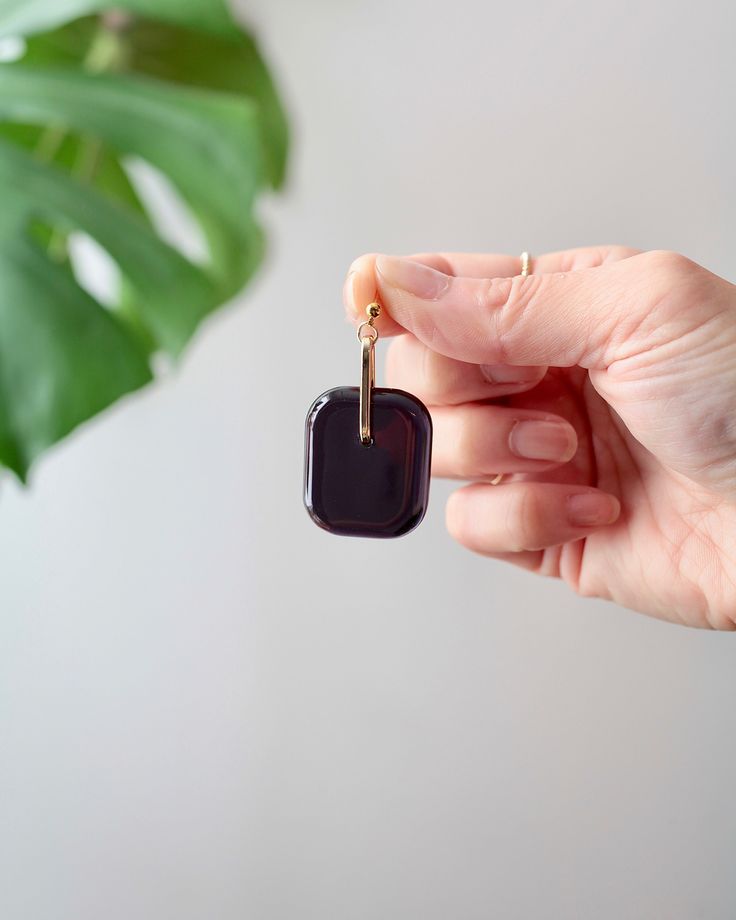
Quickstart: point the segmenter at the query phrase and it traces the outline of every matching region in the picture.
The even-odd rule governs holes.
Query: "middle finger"
[[[532,388],[545,376],[546,367],[534,367],[500,366],[487,367],[455,360],[432,350],[409,333],[396,337],[389,347],[386,360],[386,374],[390,386],[412,392],[429,405],[453,405],[523,392]]]

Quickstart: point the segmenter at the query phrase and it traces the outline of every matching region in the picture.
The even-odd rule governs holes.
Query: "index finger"
[[[521,273],[521,259],[519,255],[479,253],[461,253],[440,252],[413,254],[405,258],[433,268],[447,275],[481,279],[489,278],[513,277]],[[553,252],[532,258],[531,271],[537,273],[565,271],[596,267],[625,259],[637,254],[638,250],[622,246],[608,246],[583,247]],[[378,280],[376,274],[376,261],[379,253],[368,253],[357,258],[351,265],[344,283],[343,298],[348,320],[358,323],[365,319],[365,307],[378,298]],[[380,333],[384,336],[397,335],[407,330],[388,313],[384,313],[379,322]]]

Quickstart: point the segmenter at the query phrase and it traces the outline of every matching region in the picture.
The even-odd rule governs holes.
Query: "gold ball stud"
[[[377,302],[373,302],[367,306],[365,313],[369,316],[370,320],[374,320],[380,316],[381,310],[381,306]]]

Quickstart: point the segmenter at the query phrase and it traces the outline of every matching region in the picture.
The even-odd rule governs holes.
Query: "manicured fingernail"
[[[391,286],[405,291],[423,300],[438,300],[447,289],[450,283],[450,278],[441,272],[416,262],[391,256],[379,255],[376,261],[376,269],[383,282]]]
[[[617,499],[613,496],[595,492],[596,493],[582,493],[569,496],[567,500],[567,509],[569,521],[573,526],[584,527],[597,526],[609,524],[616,520],[620,512],[620,505]]]
[[[532,368],[516,367],[508,365],[480,365],[480,370],[482,375],[487,382],[500,385],[523,385],[540,379],[540,375],[538,371]]]
[[[521,420],[514,425],[509,435],[509,447],[516,456],[529,459],[565,462],[574,455],[577,445],[577,440],[573,427],[563,422],[540,420]]]

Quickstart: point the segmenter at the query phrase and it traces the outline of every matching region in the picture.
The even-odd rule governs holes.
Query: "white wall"
[[[412,0],[251,0],[242,11],[257,23],[290,103],[297,133],[289,195],[267,210],[273,244],[269,263],[243,301],[206,325],[178,372],[82,430],[39,464],[28,492],[4,480],[0,500],[0,913],[4,920],[354,920],[475,918],[724,919],[735,916],[736,801],[733,792],[736,649],[733,636],[686,631],[607,606],[462,551],[443,532],[444,485],[434,485],[430,513],[418,532],[398,542],[340,541],[314,528],[301,507],[302,419],[313,396],[332,385],[355,382],[358,348],[341,312],[340,284],[349,260],[365,250],[471,249],[532,252],[600,241],[679,249],[727,277],[736,277],[733,6],[724,2],[508,3],[459,1],[441,6]]]

